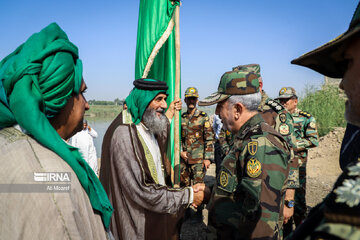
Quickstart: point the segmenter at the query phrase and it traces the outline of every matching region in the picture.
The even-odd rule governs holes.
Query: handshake
[[[202,204],[203,203],[208,203],[211,193],[210,188],[208,187],[203,183],[198,183],[192,186],[194,195],[193,196],[193,201],[192,206],[196,208]]]

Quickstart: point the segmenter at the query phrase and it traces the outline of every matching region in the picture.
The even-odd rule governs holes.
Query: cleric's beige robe
[[[121,113],[113,122],[108,129],[103,139],[100,179],[105,189],[114,208],[114,213],[112,218],[110,227],[115,239],[167,239],[174,239],[178,238],[179,222],[184,209],[189,203],[190,199],[190,191],[188,188],[184,189],[176,189],[166,186],[156,184],[150,173],[145,156],[143,148],[137,134],[137,130],[135,124],[124,124]],[[170,175],[170,168],[168,160],[164,157],[167,133],[168,132],[164,131],[164,136],[158,137],[158,141],[160,149],[163,154],[163,161],[166,183],[170,185],[169,179]]]
[[[0,239],[37,239],[85,239],[89,240],[96,239],[106,239],[106,233],[100,215],[94,213],[88,197],[71,167],[62,159],[56,154],[38,143],[37,141],[14,128],[5,128],[0,131],[0,184],[41,184],[34,181],[34,172],[70,172],[70,177],[71,191],[58,193],[44,192],[37,193],[31,191],[31,186],[27,187],[30,192],[18,192],[4,191],[5,186],[0,187]]]

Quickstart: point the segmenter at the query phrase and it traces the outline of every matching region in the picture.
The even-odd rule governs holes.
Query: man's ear
[[[236,120],[238,120],[239,119],[241,114],[242,114],[244,109],[244,105],[241,103],[235,103],[233,106],[233,113]]]

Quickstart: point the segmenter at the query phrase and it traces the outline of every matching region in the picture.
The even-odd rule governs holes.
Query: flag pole
[[[180,97],[180,76],[181,78],[180,71],[180,34],[179,17],[180,5],[176,6],[174,14],[175,14],[175,57],[176,62],[175,77],[175,99],[179,99]],[[180,133],[179,125],[180,127],[180,121],[179,117],[180,115],[179,111],[175,111],[174,134],[174,169],[173,182],[175,187],[179,187],[180,171],[180,136],[179,131]]]

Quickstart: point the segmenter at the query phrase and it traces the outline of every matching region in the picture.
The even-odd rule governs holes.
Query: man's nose
[[[85,111],[89,110],[90,108],[88,103],[85,99],[86,103],[85,101]]]
[[[164,109],[167,109],[167,104],[165,100],[162,100],[160,104],[160,107]]]

